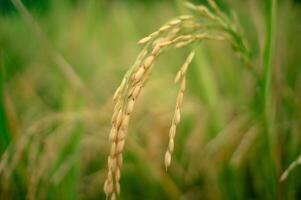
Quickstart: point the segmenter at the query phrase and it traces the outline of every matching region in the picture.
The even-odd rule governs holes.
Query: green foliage
[[[301,186],[299,157],[301,142],[301,92],[301,66],[300,62],[301,38],[299,22],[300,17],[300,5],[294,1],[216,1],[229,20],[234,20],[243,36],[243,40],[234,34],[238,52],[244,52],[241,59],[233,53],[231,45],[226,42],[207,41],[200,45],[187,75],[187,86],[181,120],[177,132],[173,162],[169,171],[165,172],[163,160],[177,87],[173,86],[173,77],[187,54],[187,50],[173,50],[160,57],[149,83],[144,90],[131,120],[128,139],[126,144],[121,183],[121,199],[299,199]],[[179,5],[169,1],[151,1],[143,2],[134,0],[124,1],[23,1],[44,36],[40,37],[35,25],[9,1],[1,1],[0,32],[0,155],[0,199],[104,199],[103,186],[106,176],[106,159],[109,149],[108,135],[113,104],[112,96],[123,75],[132,64],[141,48],[135,42],[155,30],[164,23],[180,14],[188,12],[179,0]],[[291,163],[295,163],[284,181],[280,181],[281,176]],[[205,1],[192,1],[206,5]],[[245,40],[248,48],[243,48]],[[253,64],[247,68],[248,62]]]

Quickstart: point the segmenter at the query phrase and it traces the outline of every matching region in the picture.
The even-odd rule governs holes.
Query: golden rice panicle
[[[176,131],[177,125],[179,124],[180,120],[180,107],[183,100],[183,96],[184,94],[186,81],[184,77],[181,82],[181,86],[179,91],[178,94],[176,102],[176,106],[174,114],[172,121],[172,124],[169,133],[169,140],[167,150],[165,154],[164,162],[166,170],[167,170],[171,163],[171,160],[174,149],[174,142]]]
[[[107,178],[104,184],[104,191],[107,197],[115,200],[120,193],[120,186],[121,170],[123,159],[123,152],[128,129],[128,126],[131,114],[134,108],[134,105],[138,97],[143,86],[146,82],[149,76],[152,67],[157,57],[160,53],[162,47],[162,43],[158,43],[160,44],[156,44],[149,55],[143,54],[140,64],[137,69],[130,69],[130,76],[125,78],[123,82],[116,91],[114,95],[114,99],[116,103],[112,119],[112,127],[109,135],[109,139],[111,143],[111,147],[110,152],[108,158],[108,173]]]
[[[211,10],[203,6],[196,6],[192,4],[187,5],[192,9],[194,16],[188,15],[181,16],[170,21],[165,24],[156,31],[152,33],[138,42],[140,44],[145,44],[145,48],[139,55],[134,65],[127,72],[121,84],[116,91],[113,98],[115,102],[114,112],[112,118],[112,126],[109,137],[111,143],[111,147],[108,159],[108,174],[104,186],[104,190],[108,198],[112,199],[116,199],[120,192],[120,183],[123,154],[128,128],[129,121],[136,102],[141,90],[147,82],[154,64],[159,55],[164,50],[168,47],[177,48],[187,47],[190,44],[199,42],[203,40],[228,40],[235,49],[246,59],[248,59],[248,50],[242,41],[242,36],[231,25],[226,16],[222,13],[213,0],[209,1]],[[174,143],[177,125],[179,124],[181,116],[181,107],[185,90],[186,80],[186,72],[195,54],[194,52],[191,52],[175,77],[175,82],[181,81],[181,84],[176,101],[176,105],[169,134],[169,141],[164,161],[166,169],[170,166],[174,147]],[[201,14],[202,19],[214,24],[213,28],[202,23],[198,18]]]
[[[126,94],[130,85],[130,75],[132,75],[132,70],[139,66],[147,53],[146,49],[142,51],[138,56],[135,63],[125,76],[116,91],[113,98],[116,104],[115,105],[113,114],[112,119],[112,125],[109,136],[109,140],[111,144],[110,152],[108,158],[108,173],[107,178],[104,184],[104,191],[107,197],[112,199],[116,199],[116,195],[120,193],[120,189],[119,182],[121,174],[120,172],[122,163],[122,154],[125,142],[130,115],[133,109],[136,97],[138,96],[141,87],[137,85],[132,92],[134,94],[128,95]]]
[[[109,135],[109,139],[111,143],[111,147],[108,159],[108,173],[107,178],[104,185],[104,191],[106,195],[112,199],[116,199],[116,197],[120,192],[120,187],[119,183],[121,175],[122,159],[123,161],[122,155],[125,144],[126,135],[127,135],[128,124],[130,119],[130,115],[133,109],[136,97],[131,94],[128,98],[127,102],[122,99],[121,95],[117,101],[112,120],[112,127]],[[135,89],[137,97],[140,89],[139,87]]]
[[[172,120],[172,124],[170,128],[169,135],[169,140],[167,150],[165,154],[164,162],[166,170],[167,170],[171,163],[172,156],[174,149],[174,143],[176,132],[177,125],[179,124],[181,116],[181,112],[180,111],[183,100],[185,90],[186,86],[186,74],[188,67],[192,61],[194,57],[195,53],[193,50],[188,56],[186,60],[178,72],[175,79],[175,83],[179,81],[181,78],[181,84],[177,97],[176,101],[176,105],[174,115]]]

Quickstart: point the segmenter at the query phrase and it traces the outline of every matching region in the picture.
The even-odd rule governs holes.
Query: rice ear
[[[112,199],[116,199],[120,192],[120,182],[123,153],[125,147],[129,121],[134,109],[135,104],[143,87],[149,78],[155,63],[161,53],[165,50],[188,47],[187,46],[204,40],[229,41],[233,46],[237,46],[238,53],[245,59],[248,59],[248,49],[245,45],[243,38],[229,22],[221,12],[213,0],[209,0],[209,5],[216,12],[213,12],[205,6],[198,6],[188,3],[188,7],[193,11],[193,15],[186,15],[180,16],[164,24],[157,30],[138,41],[138,44],[145,44],[145,47],[136,59],[135,63],[128,71],[123,79],[122,83],[116,91],[113,98],[116,103],[113,114],[112,121],[112,127],[110,134],[111,149],[108,158],[108,177],[105,183],[104,188],[106,195]],[[181,108],[186,87],[186,75],[188,68],[196,54],[193,50],[188,56],[176,75],[175,79],[175,83],[181,82],[176,100],[176,102],[174,114],[169,132],[169,140],[164,160],[166,171],[171,164],[172,156],[175,146],[175,139],[177,126],[180,122],[181,118]],[[199,19],[200,15],[203,18],[218,25],[218,32],[215,28],[212,35],[211,27],[204,25]]]

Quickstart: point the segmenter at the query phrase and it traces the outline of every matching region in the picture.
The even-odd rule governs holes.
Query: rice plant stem
[[[273,132],[273,116],[271,107],[272,103],[271,99],[272,87],[271,89],[272,79],[272,75],[273,71],[272,67],[272,63],[274,44],[275,30],[276,10],[277,0],[268,0],[266,20],[267,25],[266,36],[266,41],[264,50],[263,61],[263,77],[262,88],[263,90],[261,106],[261,111],[263,112],[264,128],[265,133],[266,133],[264,137],[266,141],[268,150],[269,158],[268,164],[270,168],[271,174],[267,181],[270,186],[270,195],[275,199],[277,195],[277,188],[279,185],[277,182],[277,170],[275,166],[275,157],[274,148],[275,144]]]
[[[277,3],[276,0],[269,0],[267,18],[267,25],[266,42],[264,52],[263,65],[264,69],[263,86],[264,91],[263,98],[263,102],[264,110],[266,113],[269,107],[271,95],[271,91],[272,71],[272,60],[274,44],[274,33],[275,25],[276,11],[276,7]]]
[[[2,156],[2,154],[8,146],[10,142],[11,138],[9,131],[8,121],[7,118],[5,109],[4,94],[5,75],[4,66],[4,62],[2,62],[0,66],[0,159]]]

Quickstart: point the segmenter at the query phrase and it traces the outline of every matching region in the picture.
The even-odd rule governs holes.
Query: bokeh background
[[[168,20],[188,11],[181,0],[170,1],[106,0],[60,0],[22,1],[26,7],[18,7],[18,0],[0,0],[0,7],[0,132],[0,199],[63,199],[106,199],[103,191],[109,147],[108,136],[114,103],[112,97],[127,69],[131,66],[142,47],[137,45],[137,41],[158,28]],[[200,47],[188,73],[188,84],[184,101],[181,122],[177,131],[175,152],[171,168],[166,173],[163,162],[178,86],[173,84],[174,76],[188,54],[190,49],[168,50],[160,58],[149,81],[137,103],[129,128],[129,134],[126,144],[121,183],[121,199],[190,199],[301,199],[301,167],[296,167],[284,182],[279,181],[281,174],[300,155],[301,139],[301,6],[300,1],[278,0],[277,7],[276,28],[274,35],[272,86],[269,110],[264,119],[268,121],[268,128],[260,113],[262,90],[259,80],[244,66],[226,42],[204,42]],[[242,29],[252,51],[253,66],[261,77],[263,69],[262,61],[266,36],[267,1],[255,0],[219,0],[218,3],[227,14],[233,11],[237,14]],[[207,3],[200,0],[193,3]]]

